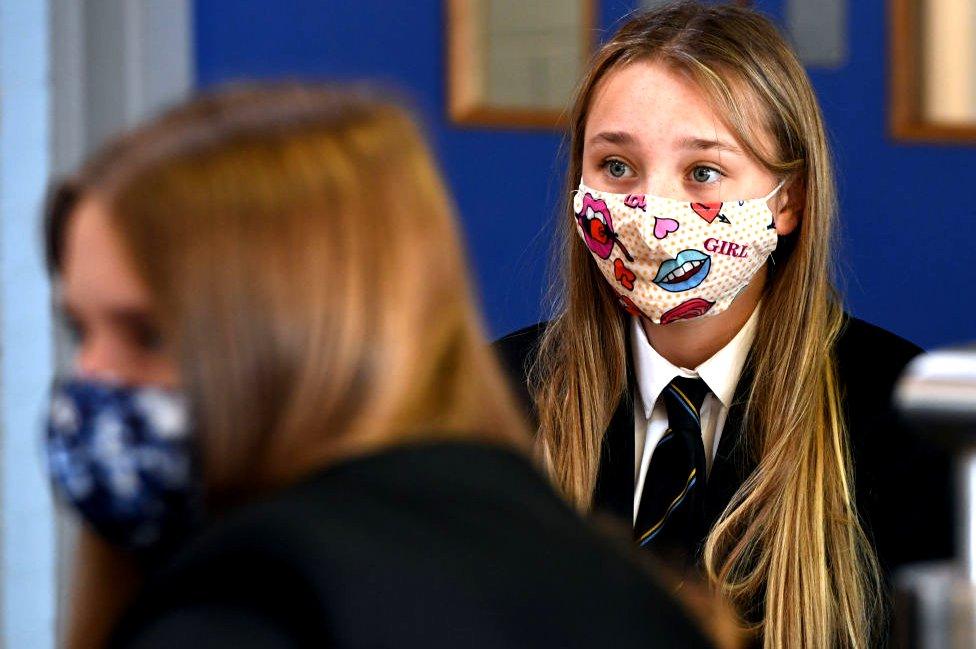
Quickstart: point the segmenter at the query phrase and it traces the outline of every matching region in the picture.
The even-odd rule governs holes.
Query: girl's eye
[[[164,346],[164,342],[161,334],[157,331],[150,331],[148,332],[141,332],[138,339],[138,343],[144,350],[154,352],[160,351]]]
[[[713,168],[705,166],[697,166],[691,171],[691,176],[694,181],[700,183],[712,183],[720,181],[723,176],[721,172]]]
[[[630,169],[629,165],[617,159],[611,159],[604,162],[604,167],[609,175],[614,178],[625,178],[631,170]]]
[[[155,327],[147,323],[134,323],[130,331],[130,336],[134,343],[142,350],[148,352],[159,352],[164,346],[164,341],[161,332]]]
[[[64,320],[65,327],[71,342],[75,346],[79,346],[84,343],[85,335],[85,330],[83,325],[77,320],[71,317],[65,317]]]

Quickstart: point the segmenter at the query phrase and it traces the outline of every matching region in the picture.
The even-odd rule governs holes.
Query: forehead
[[[670,140],[681,137],[690,137],[738,142],[739,138],[727,125],[723,116],[712,104],[707,94],[684,72],[660,62],[649,60],[638,60],[607,73],[597,85],[590,103],[585,129],[585,136],[587,140],[595,133],[606,131],[624,131],[643,142]]]
[[[137,275],[120,238],[113,227],[107,210],[95,198],[83,198],[68,217],[64,235],[64,260],[61,281],[65,301],[74,305],[110,303],[122,306],[143,305],[148,302],[146,290]]]

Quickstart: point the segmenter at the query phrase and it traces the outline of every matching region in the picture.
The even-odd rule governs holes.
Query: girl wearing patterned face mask
[[[48,254],[65,313],[78,341],[76,371],[53,390],[47,448],[56,492],[84,518],[68,647],[118,647],[172,647],[188,641],[199,647],[593,647],[608,639],[613,646],[704,646],[702,638],[634,559],[584,525],[561,501],[523,455],[525,427],[481,332],[445,188],[416,129],[402,111],[389,104],[317,87],[289,86],[229,90],[181,106],[111,143],[54,193],[48,215]]]
[[[890,387],[918,347],[846,314],[830,282],[837,222],[834,185],[822,119],[808,77],[770,21],[743,7],[682,3],[631,17],[592,60],[572,109],[566,207],[560,225],[561,305],[550,321],[511,334],[497,344],[538,423],[537,440],[555,483],[579,509],[609,511],[632,527],[636,544],[680,566],[696,567],[737,605],[744,621],[765,647],[867,647],[883,635],[882,572],[911,561],[951,555],[949,464],[891,423]],[[903,525],[903,507],[925,493],[925,504],[909,529]]]

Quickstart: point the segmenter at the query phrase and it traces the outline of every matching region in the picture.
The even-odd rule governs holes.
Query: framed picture
[[[563,125],[570,101],[595,42],[595,0],[446,0],[447,20],[447,94],[448,112],[453,123],[468,125],[552,128]]]
[[[976,143],[976,0],[889,0],[891,26],[890,41],[890,125],[893,136],[902,140],[959,143]]]

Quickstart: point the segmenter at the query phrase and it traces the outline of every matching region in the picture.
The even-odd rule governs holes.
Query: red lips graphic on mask
[[[604,244],[608,243],[609,239],[606,232],[606,226],[601,222],[595,219],[588,222],[589,230],[589,236],[600,244]]]
[[[660,324],[665,325],[680,320],[694,318],[702,316],[710,310],[714,303],[701,298],[693,298],[679,305],[664,313],[661,317]]]
[[[587,246],[594,254],[603,259],[609,259],[615,244],[615,236],[611,214],[604,200],[594,199],[588,192],[584,196],[580,213],[576,214],[578,223],[583,233],[583,237]]]

